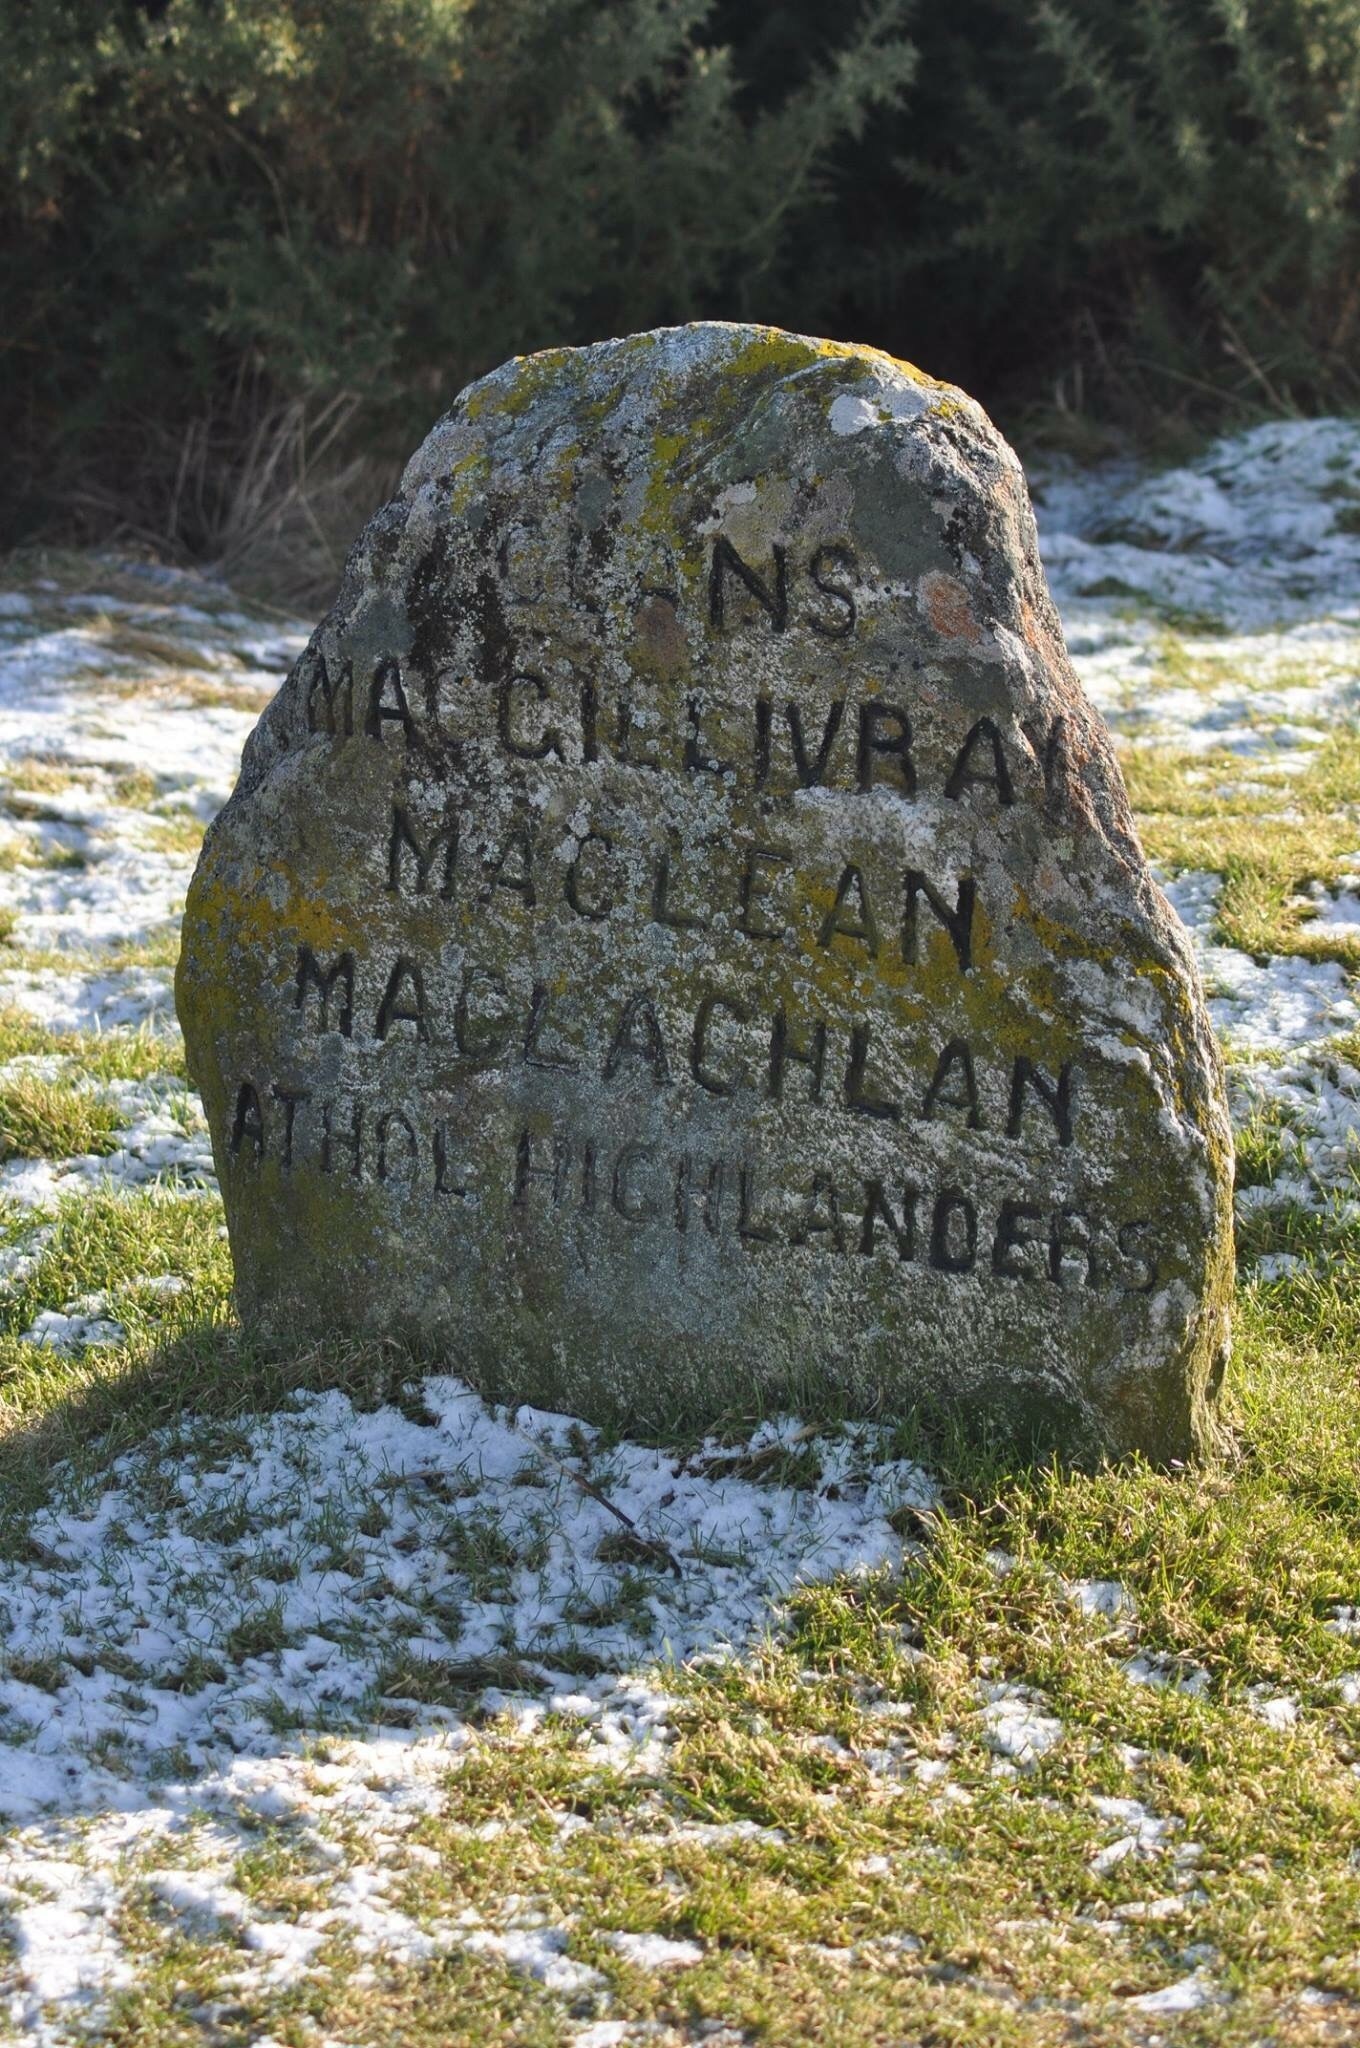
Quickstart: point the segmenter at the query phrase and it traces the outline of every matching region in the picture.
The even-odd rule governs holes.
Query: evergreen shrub
[[[910,277],[929,281],[945,322],[962,319],[998,353],[1057,372],[1081,357],[1136,394],[1166,404],[1174,391],[1253,400],[1267,410],[1354,405],[1360,398],[1360,0],[969,0],[920,24],[920,90],[913,100],[913,145],[903,171],[915,201],[908,229],[889,255],[890,296],[902,294]]]
[[[1229,407],[1317,409],[1360,401],[1360,0],[851,0],[839,11],[812,0],[298,0],[0,0],[0,417],[10,462],[0,541],[48,530],[141,532],[184,553],[275,563],[285,584],[319,536],[346,534],[423,429],[465,380],[515,352],[696,316],[755,317],[877,343],[969,385],[1003,414],[1040,388],[1149,416],[1175,406],[1214,421]]]
[[[54,502],[132,507],[150,530],[174,520],[185,547],[212,547],[272,472],[293,477],[315,439],[341,424],[371,447],[403,452],[468,378],[516,352],[714,312],[759,314],[795,298],[800,249],[816,237],[831,152],[877,109],[896,104],[912,72],[900,0],[867,0],[771,105],[747,106],[730,52],[704,39],[712,0],[67,0],[3,0],[5,64],[0,70],[0,301],[6,309],[1,407],[23,498],[14,521],[29,524]]]

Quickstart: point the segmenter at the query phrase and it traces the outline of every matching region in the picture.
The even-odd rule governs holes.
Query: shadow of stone
[[[16,1520],[26,1520],[45,1497],[55,1469],[66,1462],[81,1470],[98,1469],[183,1418],[228,1422],[275,1411],[294,1394],[340,1391],[361,1411],[391,1403],[413,1420],[427,1419],[419,1397],[419,1378],[433,1367],[395,1340],[294,1339],[264,1342],[246,1333],[234,1319],[208,1317],[145,1347],[120,1347],[106,1357],[88,1352],[86,1378],[0,1435],[0,1551]]]

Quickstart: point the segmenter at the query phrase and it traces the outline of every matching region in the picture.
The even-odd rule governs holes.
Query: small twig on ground
[[[628,1532],[640,1555],[649,1555],[668,1569],[677,1577],[683,1577],[682,1567],[672,1551],[661,1540],[646,1536],[638,1527],[634,1520],[612,1502],[603,1491],[582,1472],[559,1457],[545,1445],[535,1443],[533,1447],[537,1454],[545,1458],[585,1493],[606,1509]]]

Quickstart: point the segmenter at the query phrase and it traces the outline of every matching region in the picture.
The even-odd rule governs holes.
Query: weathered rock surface
[[[210,832],[189,901],[177,998],[224,1188],[242,1313],[257,1322],[397,1333],[433,1350],[498,1396],[658,1422],[789,1400],[890,1413],[946,1405],[1068,1449],[1183,1456],[1202,1438],[1226,1347],[1232,1150],[1219,1066],[1184,936],[1144,864],[1109,743],[1065,658],[1019,463],[972,401],[879,354],[757,328],[703,325],[515,361],[468,389],[428,438],[352,554],[338,600],[250,740],[236,793]]]

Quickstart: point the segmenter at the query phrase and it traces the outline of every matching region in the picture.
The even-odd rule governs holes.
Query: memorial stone
[[[1232,1157],[1221,1070],[1186,938],[1146,867],[1107,734],[1072,672],[1045,583],[1021,466],[973,401],[883,354],[759,327],[703,324],[516,360],[465,390],[352,551],[337,600],[248,742],[237,790],[209,833],[189,898],[177,1000],[222,1179],[242,1316],[257,1327],[397,1335],[499,1397],[657,1426],[800,1402],[886,1416],[946,1409],[1083,1457],[1136,1450],[1165,1461],[1203,1444],[1227,1347]]]

